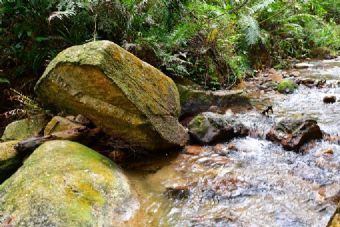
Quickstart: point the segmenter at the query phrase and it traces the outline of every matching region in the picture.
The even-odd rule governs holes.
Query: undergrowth
[[[326,58],[336,54],[340,48],[340,1],[302,0],[153,0],[113,0],[109,1],[89,0],[58,1],[54,0],[0,0],[0,81],[20,81],[31,77],[30,83],[34,84],[35,80],[39,77],[48,63],[58,52],[67,47],[95,40],[105,39],[113,41],[161,70],[171,77],[183,77],[194,81],[209,89],[218,89],[232,86],[246,76],[254,76],[254,70],[263,69],[267,67],[287,67],[286,59],[311,57]]]

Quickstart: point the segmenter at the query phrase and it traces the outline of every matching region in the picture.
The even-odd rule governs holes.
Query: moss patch
[[[188,126],[191,131],[195,131],[195,133],[202,136],[206,134],[209,128],[209,123],[205,122],[207,120],[202,114],[198,115],[194,118],[192,120],[189,124]]]
[[[280,93],[291,93],[295,91],[298,87],[298,86],[294,81],[289,79],[284,79],[286,80],[283,80],[278,84],[277,89]]]
[[[178,119],[180,112],[180,103],[177,88],[173,81],[158,70],[133,55],[112,42],[106,41],[97,41],[69,48],[60,53],[49,65],[35,87],[35,91],[44,104],[59,111],[66,111],[72,114],[82,114],[106,132],[119,138],[135,146],[139,146],[150,150],[167,149],[184,145],[188,137],[183,127],[179,124]]]
[[[42,115],[38,115],[40,116],[35,116],[21,120],[10,123],[6,128],[2,137],[1,136],[1,140],[5,141],[16,140],[21,140],[26,139],[30,137],[37,136],[42,131],[45,126],[47,122],[47,119]]]
[[[42,145],[27,159],[22,167],[10,178],[0,186],[0,201],[2,201],[0,208],[0,225],[12,217],[16,217],[11,224],[15,226],[39,227],[48,226],[77,226],[81,227],[96,226],[122,226],[126,216],[132,215],[138,205],[130,189],[129,183],[118,167],[112,162],[103,156],[92,150],[84,146],[77,143],[66,141],[51,141]]]

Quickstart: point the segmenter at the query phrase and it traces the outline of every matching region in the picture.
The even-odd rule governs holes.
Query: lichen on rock
[[[26,139],[30,137],[37,136],[42,131],[45,126],[47,122],[46,116],[42,115],[38,115],[36,116],[32,116],[29,118],[24,119],[12,122],[6,128],[1,138],[2,141],[21,140]]]
[[[78,143],[66,141],[50,141],[42,145],[25,161],[23,166],[11,177],[0,186],[0,227],[9,223],[13,226],[24,227],[40,227],[53,226],[66,227],[75,226],[79,227],[100,226],[104,227],[125,226],[124,222],[131,218],[138,207],[138,202],[130,188],[129,182],[118,167],[108,159],[96,152]]]
[[[36,85],[35,90],[39,98],[46,106],[59,111],[65,111],[71,114],[82,114],[107,133],[125,141],[132,145],[150,150],[168,149],[185,144],[188,138],[184,128],[179,124],[178,119],[180,112],[180,103],[178,91],[174,82],[158,70],[134,56],[117,45],[108,41],[98,41],[68,48],[62,52],[50,63],[45,72]]]
[[[8,177],[20,166],[22,161],[22,157],[19,155],[15,148],[15,145],[20,141],[10,141],[6,142],[0,143],[0,183]]]

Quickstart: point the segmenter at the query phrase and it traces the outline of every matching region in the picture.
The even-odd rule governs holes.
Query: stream
[[[340,147],[337,141],[318,141],[304,148],[304,152],[299,153],[286,151],[280,146],[266,140],[264,136],[273,125],[283,118],[306,117],[316,119],[322,131],[332,136],[339,136],[340,126],[340,101],[333,104],[323,104],[323,98],[328,95],[333,95],[340,99],[340,59],[310,62],[314,67],[298,70],[301,78],[328,80],[323,88],[309,88],[301,84],[293,94],[284,95],[276,93],[267,95],[272,101],[274,113],[267,117],[254,110],[234,115],[251,129],[251,136],[244,138],[238,138],[226,143],[203,147],[193,146],[199,152],[194,155],[185,152],[169,156],[153,165],[138,171],[129,170],[127,173],[141,201],[141,208],[132,226],[163,227],[326,227],[335,211],[340,195]]]

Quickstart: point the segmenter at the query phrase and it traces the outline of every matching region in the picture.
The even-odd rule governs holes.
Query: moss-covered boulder
[[[45,227],[49,226],[68,227],[108,227],[125,226],[124,222],[132,217],[139,205],[132,192],[126,178],[118,167],[107,158],[92,150],[78,143],[66,141],[50,141],[37,148],[20,169],[0,186],[0,226],[33,227]]]
[[[298,87],[298,86],[294,81],[289,79],[284,79],[286,80],[283,80],[278,84],[277,89],[280,93],[287,93],[285,94],[293,93]]]
[[[3,181],[19,168],[22,162],[22,158],[18,153],[15,148],[15,145],[19,142],[17,141],[10,141],[6,142],[0,143],[0,183]]]
[[[82,114],[107,133],[127,142],[132,146],[142,147],[149,150],[168,149],[178,146],[183,146],[187,140],[187,135],[184,128],[179,124],[178,119],[180,112],[180,106],[179,95],[175,83],[168,77],[155,68],[141,60],[112,42],[106,41],[97,41],[69,48],[60,53],[49,65],[35,87],[35,91],[42,102],[50,108],[76,115]]]
[[[21,140],[29,138],[29,137],[38,136],[45,126],[47,122],[46,116],[42,115],[36,115],[38,116],[33,116],[29,118],[24,119],[12,122],[6,128],[1,139],[2,141]]]

